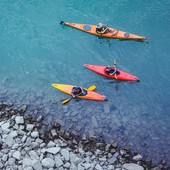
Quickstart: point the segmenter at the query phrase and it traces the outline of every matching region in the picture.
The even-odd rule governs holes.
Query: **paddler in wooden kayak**
[[[105,25],[101,23],[99,23],[98,25],[97,23],[96,29],[96,33],[100,34],[104,34],[109,32],[109,28]]]

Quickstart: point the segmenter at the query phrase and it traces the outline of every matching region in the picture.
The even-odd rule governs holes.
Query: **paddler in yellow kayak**
[[[85,95],[85,92],[83,88],[75,86],[75,87],[72,88],[72,90],[71,94],[73,98],[77,98],[76,97],[81,95]]]

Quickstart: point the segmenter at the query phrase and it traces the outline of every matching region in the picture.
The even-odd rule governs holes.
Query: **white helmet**
[[[102,23],[98,23],[100,24],[97,24],[97,28],[101,28],[102,27]]]

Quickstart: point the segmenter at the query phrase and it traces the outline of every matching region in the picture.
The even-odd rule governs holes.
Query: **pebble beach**
[[[167,164],[165,160],[161,160],[157,165],[152,164],[152,160],[144,160],[141,154],[134,151],[127,147],[120,148],[118,143],[114,139],[107,143],[99,139],[95,136],[86,136],[85,134],[81,135],[77,133],[73,133],[70,131],[65,131],[58,122],[53,121],[50,125],[45,123],[43,115],[34,118],[30,115],[26,114],[25,113],[27,109],[28,105],[22,105],[20,108],[14,109],[12,103],[8,101],[0,103],[0,169],[5,170],[49,170],[64,170],[68,169],[75,170],[141,170],[168,170]]]

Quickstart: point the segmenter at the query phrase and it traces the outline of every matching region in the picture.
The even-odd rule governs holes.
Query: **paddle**
[[[64,21],[61,21],[60,24],[63,25],[65,24]]]
[[[116,69],[116,59],[114,59],[114,66],[115,66],[115,69]],[[115,71],[115,78],[117,79],[117,75]],[[116,71],[116,70],[115,70]]]
[[[61,103],[64,104],[68,103],[72,98],[73,100],[73,97],[69,97],[71,98],[68,98],[62,101]],[[97,86],[93,85],[91,86],[86,90],[91,90],[91,91],[96,89],[96,87]]]

